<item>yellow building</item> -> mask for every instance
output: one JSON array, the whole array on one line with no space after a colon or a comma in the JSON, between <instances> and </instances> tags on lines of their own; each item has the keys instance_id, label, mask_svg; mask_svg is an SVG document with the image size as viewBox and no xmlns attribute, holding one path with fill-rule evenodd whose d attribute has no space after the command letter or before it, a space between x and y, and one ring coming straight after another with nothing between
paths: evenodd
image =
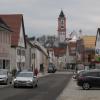
<instances>
[{"instance_id":1,"label":"yellow building","mask_svg":"<svg viewBox=\"0 0 100 100\"><path fill-rule=\"evenodd\" d=\"M93 48L94 50L95 46L96 36L84 36L83 39L84 43L84 47L87 48Z\"/></svg>"},{"instance_id":2,"label":"yellow building","mask_svg":"<svg viewBox=\"0 0 100 100\"><path fill-rule=\"evenodd\" d=\"M84 63L86 64L90 64L92 60L93 61L95 57L95 46L96 36L83 36L83 40L84 50Z\"/></svg>"}]
</instances>

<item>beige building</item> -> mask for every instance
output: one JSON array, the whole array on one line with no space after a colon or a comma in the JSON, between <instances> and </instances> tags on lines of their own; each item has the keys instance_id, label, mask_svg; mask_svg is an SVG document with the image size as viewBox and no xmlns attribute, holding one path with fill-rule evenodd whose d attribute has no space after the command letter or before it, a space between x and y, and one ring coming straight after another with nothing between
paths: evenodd
<instances>
[{"instance_id":1,"label":"beige building","mask_svg":"<svg viewBox=\"0 0 100 100\"><path fill-rule=\"evenodd\" d=\"M96 36L84 36L79 40L77 40L77 56L76 54L77 58L77 63L79 64L88 65L91 66L89 67L94 66L94 62L93 62L95 59L95 48Z\"/></svg>"}]
</instances>

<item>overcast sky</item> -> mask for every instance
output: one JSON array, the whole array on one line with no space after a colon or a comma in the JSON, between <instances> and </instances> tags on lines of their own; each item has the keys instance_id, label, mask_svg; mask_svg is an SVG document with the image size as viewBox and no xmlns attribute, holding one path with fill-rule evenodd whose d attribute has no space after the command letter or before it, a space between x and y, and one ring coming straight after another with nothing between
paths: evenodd
<instances>
[{"instance_id":1,"label":"overcast sky","mask_svg":"<svg viewBox=\"0 0 100 100\"><path fill-rule=\"evenodd\" d=\"M66 16L67 29L67 33L71 33L74 30L78 32L81 28L83 33L83 34L90 35L96 35L97 29L99 26L100 28L100 0L0 0L0 14L18 14L22 14L24 15L24 19L26 34L28 34L30 36L39 36L45 34L53 35L57 35L57 19L60 13L61 10L61 8Z\"/></svg>"}]
</instances>

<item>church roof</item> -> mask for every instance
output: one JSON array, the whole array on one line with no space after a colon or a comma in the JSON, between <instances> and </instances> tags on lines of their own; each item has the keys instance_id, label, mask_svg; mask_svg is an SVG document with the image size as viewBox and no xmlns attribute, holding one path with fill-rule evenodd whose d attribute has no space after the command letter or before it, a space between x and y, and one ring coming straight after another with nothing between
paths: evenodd
<instances>
[{"instance_id":1,"label":"church roof","mask_svg":"<svg viewBox=\"0 0 100 100\"><path fill-rule=\"evenodd\" d=\"M65 17L65 16L62 10L61 11L59 17Z\"/></svg>"}]
</instances>

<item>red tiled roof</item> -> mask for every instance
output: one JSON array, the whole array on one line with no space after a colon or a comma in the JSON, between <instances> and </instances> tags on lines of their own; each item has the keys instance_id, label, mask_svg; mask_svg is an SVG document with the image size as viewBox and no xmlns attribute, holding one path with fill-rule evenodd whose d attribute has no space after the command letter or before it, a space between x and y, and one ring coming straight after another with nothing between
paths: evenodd
<instances>
[{"instance_id":1,"label":"red tiled roof","mask_svg":"<svg viewBox=\"0 0 100 100\"><path fill-rule=\"evenodd\" d=\"M0 15L0 16L7 24L11 29L13 32L12 31L11 41L11 45L14 46L18 46L18 41L20 36L20 32L21 24L23 16L22 14L11 14L9 15Z\"/></svg>"},{"instance_id":2,"label":"red tiled roof","mask_svg":"<svg viewBox=\"0 0 100 100\"><path fill-rule=\"evenodd\" d=\"M59 57L63 56L66 52L66 48L54 48L54 55L58 57Z\"/></svg>"}]
</instances>

